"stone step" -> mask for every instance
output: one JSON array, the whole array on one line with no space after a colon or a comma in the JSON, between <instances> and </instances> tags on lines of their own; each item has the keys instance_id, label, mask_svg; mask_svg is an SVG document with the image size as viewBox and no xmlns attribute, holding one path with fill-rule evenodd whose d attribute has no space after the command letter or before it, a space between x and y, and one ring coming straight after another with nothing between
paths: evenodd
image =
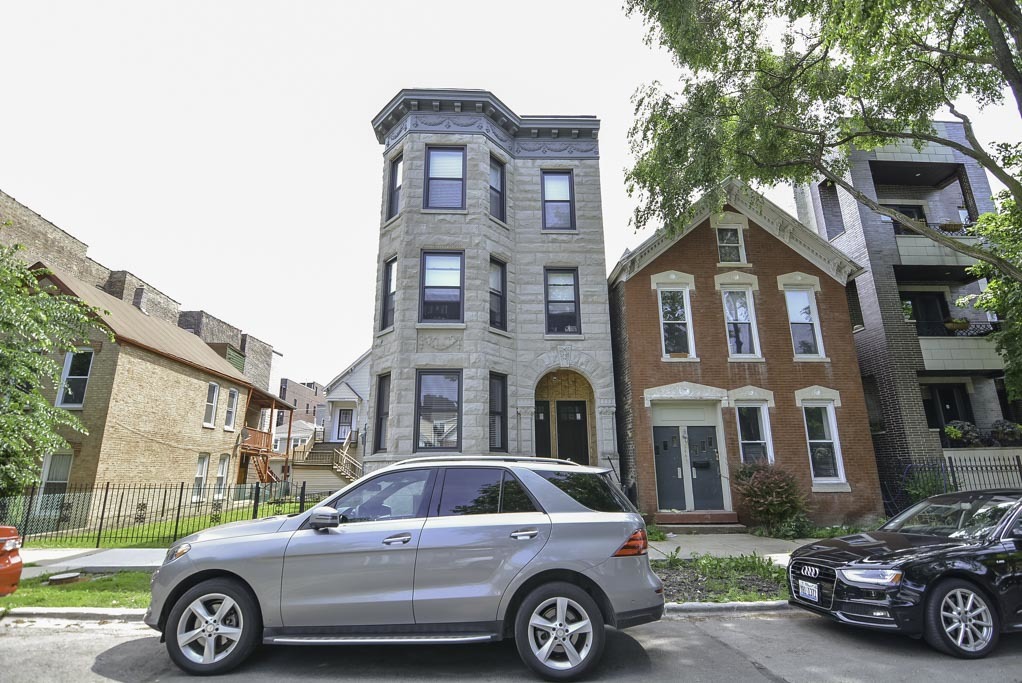
<instances>
[{"instance_id":1,"label":"stone step","mask_svg":"<svg viewBox=\"0 0 1022 683\"><path fill-rule=\"evenodd\" d=\"M660 529L666 533L673 533L677 535L720 534L741 534L748 533L748 529L745 525L734 523L736 524L683 524L657 525Z\"/></svg>"},{"instance_id":2,"label":"stone step","mask_svg":"<svg viewBox=\"0 0 1022 683\"><path fill-rule=\"evenodd\" d=\"M696 510L681 512L659 512L655 514L655 521L660 526L673 524L684 525L713 524L727 525L738 524L738 516L736 512L717 510Z\"/></svg>"}]
</instances>

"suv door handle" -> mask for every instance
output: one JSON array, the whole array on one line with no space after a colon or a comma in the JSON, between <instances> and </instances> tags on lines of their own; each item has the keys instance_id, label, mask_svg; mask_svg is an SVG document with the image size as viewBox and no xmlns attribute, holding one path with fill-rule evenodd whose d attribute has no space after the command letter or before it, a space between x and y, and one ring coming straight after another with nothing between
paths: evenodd
<instances>
[{"instance_id":1,"label":"suv door handle","mask_svg":"<svg viewBox=\"0 0 1022 683\"><path fill-rule=\"evenodd\" d=\"M411 539L412 537L410 533L403 533L401 534L397 534L384 539L382 542L386 545L407 544Z\"/></svg>"},{"instance_id":2,"label":"suv door handle","mask_svg":"<svg viewBox=\"0 0 1022 683\"><path fill-rule=\"evenodd\" d=\"M525 540L533 538L538 535L539 531L538 529L533 528L531 529L525 529L517 530L511 533L510 538L518 540Z\"/></svg>"}]
</instances>

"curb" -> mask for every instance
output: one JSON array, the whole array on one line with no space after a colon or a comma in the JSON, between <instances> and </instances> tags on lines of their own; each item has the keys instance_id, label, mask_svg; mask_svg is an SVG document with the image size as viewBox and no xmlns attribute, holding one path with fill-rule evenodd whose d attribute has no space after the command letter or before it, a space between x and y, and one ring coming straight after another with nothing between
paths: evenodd
<instances>
[{"instance_id":1,"label":"curb","mask_svg":"<svg viewBox=\"0 0 1022 683\"><path fill-rule=\"evenodd\" d=\"M86 621L120 621L141 622L147 610L139 608L97 608L83 607L79 608L71 607L21 607L9 609L2 613L2 618L36 618L59 619Z\"/></svg>"},{"instance_id":2,"label":"curb","mask_svg":"<svg viewBox=\"0 0 1022 683\"><path fill-rule=\"evenodd\" d=\"M726 614L739 614L765 612L786 611L792 608L786 600L777 600L775 601L736 602L715 603L711 602L687 602L681 603L671 602L665 603L665 615Z\"/></svg>"}]
</instances>

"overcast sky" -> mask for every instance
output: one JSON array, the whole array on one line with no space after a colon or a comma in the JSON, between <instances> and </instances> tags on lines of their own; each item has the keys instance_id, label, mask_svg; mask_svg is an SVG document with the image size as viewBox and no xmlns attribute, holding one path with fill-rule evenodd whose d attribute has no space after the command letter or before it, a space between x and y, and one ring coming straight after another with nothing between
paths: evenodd
<instances>
[{"instance_id":1,"label":"overcast sky","mask_svg":"<svg viewBox=\"0 0 1022 683\"><path fill-rule=\"evenodd\" d=\"M667 54L644 46L641 21L624 17L619 0L486 2L196 1L0 1L4 96L0 111L0 188L90 246L89 255L110 268L129 270L182 303L183 310L201 308L272 344L282 354L274 375L326 382L370 346L383 160L369 121L402 87L481 88L491 90L518 114L593 114L601 118L601 166L607 266L649 234L636 234L627 224L633 207L624 190L623 171L629 160L626 133L632 119L631 97L638 86L649 81L673 82L677 74ZM995 133L1002 135L1009 124L1019 139L1018 117L998 115ZM793 212L790 191L775 190L769 196Z\"/></svg>"}]
</instances>

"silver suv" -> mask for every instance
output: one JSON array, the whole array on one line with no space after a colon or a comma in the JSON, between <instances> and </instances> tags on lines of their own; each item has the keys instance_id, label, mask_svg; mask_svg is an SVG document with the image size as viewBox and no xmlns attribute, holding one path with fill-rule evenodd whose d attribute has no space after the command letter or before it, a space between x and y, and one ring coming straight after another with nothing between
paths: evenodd
<instances>
[{"instance_id":1,"label":"silver suv","mask_svg":"<svg viewBox=\"0 0 1022 683\"><path fill-rule=\"evenodd\" d=\"M550 459L502 457L445 457L408 460L368 475L305 513L223 525L189 536L174 545L152 580L152 601L144 622L163 633L171 659L189 674L225 673L245 660L259 643L317 645L407 643L428 644L487 642L513 637L522 660L547 680L572 680L591 670L602 656L606 624L620 629L660 619L664 610L663 586L649 566L644 521L609 477L609 471Z\"/></svg>"}]
</instances>

